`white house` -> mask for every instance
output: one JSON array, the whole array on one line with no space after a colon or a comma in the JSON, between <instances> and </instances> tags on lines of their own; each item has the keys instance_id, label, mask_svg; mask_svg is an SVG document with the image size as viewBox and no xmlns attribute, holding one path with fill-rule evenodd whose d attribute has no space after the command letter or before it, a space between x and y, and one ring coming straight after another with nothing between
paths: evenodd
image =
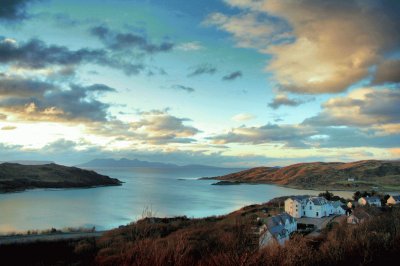
<instances>
[{"instance_id":1,"label":"white house","mask_svg":"<svg viewBox=\"0 0 400 266\"><path fill-rule=\"evenodd\" d=\"M363 197L359 198L358 203L363 206L368 205L372 206L381 207L381 201L379 197L373 196L371 197Z\"/></svg>"},{"instance_id":2,"label":"white house","mask_svg":"<svg viewBox=\"0 0 400 266\"><path fill-rule=\"evenodd\" d=\"M307 201L305 211L305 215L306 217L317 218L328 216L331 214L331 206L330 202L323 197L310 197Z\"/></svg>"},{"instance_id":3,"label":"white house","mask_svg":"<svg viewBox=\"0 0 400 266\"><path fill-rule=\"evenodd\" d=\"M398 196L390 196L388 199L386 204L388 205L392 205L399 204L400 202L400 195L396 195Z\"/></svg>"},{"instance_id":4,"label":"white house","mask_svg":"<svg viewBox=\"0 0 400 266\"><path fill-rule=\"evenodd\" d=\"M306 196L292 196L285 201L285 211L290 215L296 218L307 217L315 218L319 218L336 214L345 214L346 208L339 202L334 202L326 200L324 197Z\"/></svg>"},{"instance_id":5,"label":"white house","mask_svg":"<svg viewBox=\"0 0 400 266\"><path fill-rule=\"evenodd\" d=\"M302 196L292 196L285 200L285 212L292 216L292 217L299 218L305 216L305 206L307 199L311 196L307 196L306 195Z\"/></svg>"},{"instance_id":6,"label":"white house","mask_svg":"<svg viewBox=\"0 0 400 266\"><path fill-rule=\"evenodd\" d=\"M281 214L267 218L261 219L262 224L260 228L259 246L260 248L275 242L282 245L289 239L291 233L297 231L297 222L295 218L286 213L281 213Z\"/></svg>"}]
</instances>

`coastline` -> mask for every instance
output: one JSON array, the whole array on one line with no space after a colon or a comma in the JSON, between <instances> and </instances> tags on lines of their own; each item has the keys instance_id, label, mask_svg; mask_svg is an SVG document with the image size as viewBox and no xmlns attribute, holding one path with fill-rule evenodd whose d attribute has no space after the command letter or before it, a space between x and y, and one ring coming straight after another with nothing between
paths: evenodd
<instances>
[{"instance_id":1,"label":"coastline","mask_svg":"<svg viewBox=\"0 0 400 266\"><path fill-rule=\"evenodd\" d=\"M369 191L373 188L366 186L355 186L348 189L341 187L336 187L327 185L323 186L308 186L290 185L286 185L270 182L254 181L248 182L250 181L233 180L235 181L227 180L222 180L217 177L202 177L197 180L214 180L219 182L212 183L211 185L223 186L236 185L246 184L247 185L258 185L262 184L269 185L275 185L280 187L287 188L302 190L324 191L328 190L329 191L341 191L346 192L365 191ZM380 187L376 190L380 192L391 193L400 193L400 187L398 190L394 189L387 189Z\"/></svg>"},{"instance_id":2,"label":"coastline","mask_svg":"<svg viewBox=\"0 0 400 266\"><path fill-rule=\"evenodd\" d=\"M63 187L51 186L47 186L39 187L41 186L33 187L18 188L12 189L0 189L0 194L19 193L21 193L27 191L39 189L48 190L60 190L79 189L89 189L103 187L122 186L124 182L119 180L119 183L111 184L96 185L88 186L67 186Z\"/></svg>"},{"instance_id":3,"label":"coastline","mask_svg":"<svg viewBox=\"0 0 400 266\"><path fill-rule=\"evenodd\" d=\"M37 234L19 234L11 235L13 234L5 235L0 235L0 245L14 244L25 243L29 243L41 241L57 241L64 240L69 239L67 240L86 238L97 237L101 237L102 235L111 230L107 230L103 231L83 232L61 232L57 233Z\"/></svg>"}]
</instances>

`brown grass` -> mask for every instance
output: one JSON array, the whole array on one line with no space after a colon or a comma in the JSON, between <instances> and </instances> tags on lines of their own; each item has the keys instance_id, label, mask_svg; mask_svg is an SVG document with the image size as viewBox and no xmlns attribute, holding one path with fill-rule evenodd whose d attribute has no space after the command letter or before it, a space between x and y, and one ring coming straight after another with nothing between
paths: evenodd
<instances>
[{"instance_id":1,"label":"brown grass","mask_svg":"<svg viewBox=\"0 0 400 266\"><path fill-rule=\"evenodd\" d=\"M273 212L278 211L279 201L266 204L249 206L225 216L200 219L189 219L185 217L165 218L146 218L126 226L113 230L96 240L88 239L67 242L63 241L52 243L37 243L0 246L0 251L2 262L17 262L10 265L155 265L190 265L207 266L242 265L246 266L271 265L394 265L400 258L400 208L388 208L375 212L371 219L359 225L348 225L344 221L332 223L318 238L313 238L296 235L283 246L273 244L260 250L253 242L251 231L255 213L269 214L264 212L267 208ZM365 210L372 212L372 208Z\"/></svg>"},{"instance_id":2,"label":"brown grass","mask_svg":"<svg viewBox=\"0 0 400 266\"><path fill-rule=\"evenodd\" d=\"M249 216L237 217L235 223L227 222L226 218L217 218L207 221L203 219L189 220L177 220L165 224L160 221L143 220L126 228L114 231L100 239L97 243L99 250L96 257L96 264L101 265L373 265L379 262L389 262L400 257L400 213L398 209L384 211L376 217L360 225L335 224L320 237L316 239L312 239L297 235L282 247L278 245L272 245L260 250L253 244L251 237ZM133 238L129 236L128 230L133 230Z\"/></svg>"}]
</instances>

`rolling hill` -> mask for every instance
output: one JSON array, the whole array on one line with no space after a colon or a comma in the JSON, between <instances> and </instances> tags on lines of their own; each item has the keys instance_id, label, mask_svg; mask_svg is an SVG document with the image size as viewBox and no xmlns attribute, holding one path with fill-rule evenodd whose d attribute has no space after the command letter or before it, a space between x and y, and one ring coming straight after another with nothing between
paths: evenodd
<instances>
[{"instance_id":1,"label":"rolling hill","mask_svg":"<svg viewBox=\"0 0 400 266\"><path fill-rule=\"evenodd\" d=\"M324 162L302 163L292 165L280 168L270 167L259 167L223 176L212 177L212 179L226 181L216 183L221 185L228 184L227 181L234 183L261 183L274 184L296 188L307 189L313 189L362 190L369 190L374 187L382 190L391 191L400 191L400 161L390 161L369 160L348 163L334 162Z\"/></svg>"}]
</instances>

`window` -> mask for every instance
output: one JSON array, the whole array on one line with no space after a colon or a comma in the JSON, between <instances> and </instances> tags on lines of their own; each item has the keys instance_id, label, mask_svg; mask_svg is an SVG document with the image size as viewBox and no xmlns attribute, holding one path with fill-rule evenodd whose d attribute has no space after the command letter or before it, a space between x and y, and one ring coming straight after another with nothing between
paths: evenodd
<instances>
[{"instance_id":1,"label":"window","mask_svg":"<svg viewBox=\"0 0 400 266\"><path fill-rule=\"evenodd\" d=\"M306 214L304 210L303 215L307 215Z\"/></svg>"},{"instance_id":2,"label":"window","mask_svg":"<svg viewBox=\"0 0 400 266\"><path fill-rule=\"evenodd\" d=\"M312 206L310 206L310 210L312 210Z\"/></svg>"},{"instance_id":3,"label":"window","mask_svg":"<svg viewBox=\"0 0 400 266\"><path fill-rule=\"evenodd\" d=\"M318 217L318 212L316 212L316 216Z\"/></svg>"}]
</instances>

